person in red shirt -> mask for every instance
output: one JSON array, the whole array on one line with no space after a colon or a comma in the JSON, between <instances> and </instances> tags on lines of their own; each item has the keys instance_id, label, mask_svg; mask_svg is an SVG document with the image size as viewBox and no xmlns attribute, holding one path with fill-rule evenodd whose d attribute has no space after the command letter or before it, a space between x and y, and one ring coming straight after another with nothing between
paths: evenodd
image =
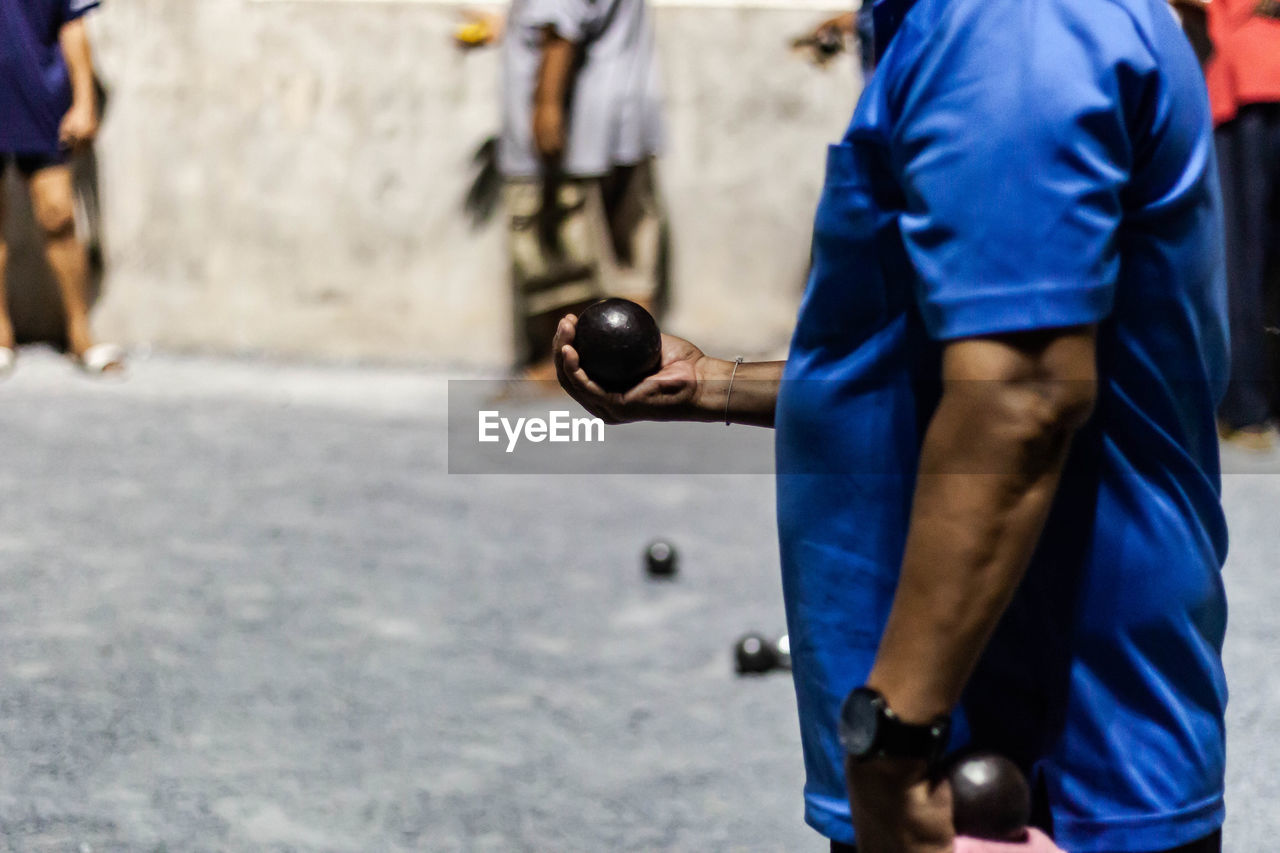
<instances>
[{"instance_id":1,"label":"person in red shirt","mask_svg":"<svg viewBox=\"0 0 1280 853\"><path fill-rule=\"evenodd\" d=\"M1204 8L1214 49L1205 66L1219 159L1225 215L1228 286L1232 356L1231 381L1218 413L1222 437L1244 446L1262 450L1274 445L1276 432L1271 420L1280 408L1280 395L1276 391L1276 341L1267 338L1279 334L1280 286L1280 2L1276 0L1211 0Z\"/></svg>"}]
</instances>

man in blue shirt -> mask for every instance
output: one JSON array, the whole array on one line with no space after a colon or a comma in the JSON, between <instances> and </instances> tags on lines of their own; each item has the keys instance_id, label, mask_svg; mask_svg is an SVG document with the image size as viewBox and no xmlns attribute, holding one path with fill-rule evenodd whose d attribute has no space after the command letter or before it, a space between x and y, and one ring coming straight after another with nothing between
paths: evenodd
<instances>
[{"instance_id":1,"label":"man in blue shirt","mask_svg":"<svg viewBox=\"0 0 1280 853\"><path fill-rule=\"evenodd\" d=\"M860 853L941 853L952 848L948 788L930 781L939 738L1002 752L1024 767L1037 793L1037 823L1072 853L1219 851L1223 806L1225 684L1220 654L1227 614L1220 572L1226 549L1214 415L1228 372L1219 201L1207 99L1195 56L1162 0L877 0L874 16L879 61L842 143L831 146L815 226L813 267L787 362L734 365L669 336L661 370L623 395L605 393L585 376L572 347L575 318L562 320L556 344L562 385L590 410L613 422L643 419L732 420L777 428L778 512L785 598L806 769L806 819L840 850L857 840ZM845 697L858 698L847 767L838 724Z\"/></svg>"},{"instance_id":2,"label":"man in blue shirt","mask_svg":"<svg viewBox=\"0 0 1280 853\"><path fill-rule=\"evenodd\" d=\"M28 184L36 220L44 234L47 258L59 286L67 320L67 344L72 357L87 370L95 373L122 368L122 353L111 345L94 345L89 325L87 296L88 262L85 247L75 234L73 185L69 157L75 149L90 143L97 133L98 117L91 52L83 16L98 5L100 0L0 0L0 171L12 164ZM6 248L0 236L0 376L13 368L14 335L4 298Z\"/></svg>"}]
</instances>

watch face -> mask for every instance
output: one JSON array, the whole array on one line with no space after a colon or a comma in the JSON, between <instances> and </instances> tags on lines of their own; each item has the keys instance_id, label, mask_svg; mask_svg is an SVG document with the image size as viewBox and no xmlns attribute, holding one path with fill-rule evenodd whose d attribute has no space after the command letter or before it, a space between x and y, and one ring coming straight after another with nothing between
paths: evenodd
<instances>
[{"instance_id":1,"label":"watch face","mask_svg":"<svg viewBox=\"0 0 1280 853\"><path fill-rule=\"evenodd\" d=\"M860 688L850 693L842 706L839 727L839 734L842 745L847 752L855 757L867 755L875 743L879 719L878 696L872 691Z\"/></svg>"}]
</instances>

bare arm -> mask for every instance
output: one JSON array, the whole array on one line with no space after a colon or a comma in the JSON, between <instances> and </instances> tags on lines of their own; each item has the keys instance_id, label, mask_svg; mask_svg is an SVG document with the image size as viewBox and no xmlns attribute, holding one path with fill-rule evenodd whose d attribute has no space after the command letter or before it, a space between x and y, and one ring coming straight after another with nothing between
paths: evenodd
<instances>
[{"instance_id":1,"label":"bare arm","mask_svg":"<svg viewBox=\"0 0 1280 853\"><path fill-rule=\"evenodd\" d=\"M710 422L723 421L727 415L731 422L772 428L778 390L785 362L780 361L739 364L735 375L734 362L709 357L687 340L663 334L661 365L658 371L624 393L609 393L591 380L580 366L578 354L573 347L577 318L570 313L560 321L552 347L560 385L590 412L610 423L621 423L645 420Z\"/></svg>"},{"instance_id":2,"label":"bare arm","mask_svg":"<svg viewBox=\"0 0 1280 853\"><path fill-rule=\"evenodd\" d=\"M868 684L882 692L894 713L910 722L925 722L953 709L986 643L1020 583L1047 518L1073 436L1092 411L1096 393L1095 336L1092 328L959 341L946 347L943 362L944 393L925 435L901 575L889 619ZM947 853L954 849L950 787L932 782L924 761L881 757L872 761L846 760L845 768L853 820L861 847L898 853Z\"/></svg>"},{"instance_id":3,"label":"bare arm","mask_svg":"<svg viewBox=\"0 0 1280 853\"><path fill-rule=\"evenodd\" d=\"M559 35L553 27L544 27L540 64L534 94L534 142L543 159L555 160L563 153L565 142L565 129L564 110L572 77L576 48L575 44Z\"/></svg>"},{"instance_id":4,"label":"bare arm","mask_svg":"<svg viewBox=\"0 0 1280 853\"><path fill-rule=\"evenodd\" d=\"M896 713L908 720L924 721L953 709L986 643L1020 583L1045 523L1074 433L1091 414L1096 394L1095 331L1089 328L954 342L944 354L944 394L925 436L900 582L869 684L882 692Z\"/></svg>"},{"instance_id":5,"label":"bare arm","mask_svg":"<svg viewBox=\"0 0 1280 853\"><path fill-rule=\"evenodd\" d=\"M59 32L59 43L68 68L72 92L72 106L64 118L60 127L60 141L66 146L76 146L92 141L98 130L98 108L94 84L92 52L83 16L63 25Z\"/></svg>"},{"instance_id":6,"label":"bare arm","mask_svg":"<svg viewBox=\"0 0 1280 853\"><path fill-rule=\"evenodd\" d=\"M824 30L830 29L844 35L851 35L855 30L856 15L853 11L843 13L824 22L815 30L815 33Z\"/></svg>"},{"instance_id":7,"label":"bare arm","mask_svg":"<svg viewBox=\"0 0 1280 853\"><path fill-rule=\"evenodd\" d=\"M692 419L723 423L727 414L729 422L747 425L773 427L778 392L785 361L759 362L742 362L734 373L734 361L705 357L698 370L699 381L696 410L699 416Z\"/></svg>"}]
</instances>

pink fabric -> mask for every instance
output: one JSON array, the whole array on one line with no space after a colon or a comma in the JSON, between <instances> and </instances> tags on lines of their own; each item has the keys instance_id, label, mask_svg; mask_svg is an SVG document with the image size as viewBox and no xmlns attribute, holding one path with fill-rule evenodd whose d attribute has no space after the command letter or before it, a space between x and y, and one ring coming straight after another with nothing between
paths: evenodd
<instances>
[{"instance_id":1,"label":"pink fabric","mask_svg":"<svg viewBox=\"0 0 1280 853\"><path fill-rule=\"evenodd\" d=\"M1017 843L991 841L962 836L957 837L954 846L955 853L1066 853L1038 829L1031 828L1025 841Z\"/></svg>"}]
</instances>

